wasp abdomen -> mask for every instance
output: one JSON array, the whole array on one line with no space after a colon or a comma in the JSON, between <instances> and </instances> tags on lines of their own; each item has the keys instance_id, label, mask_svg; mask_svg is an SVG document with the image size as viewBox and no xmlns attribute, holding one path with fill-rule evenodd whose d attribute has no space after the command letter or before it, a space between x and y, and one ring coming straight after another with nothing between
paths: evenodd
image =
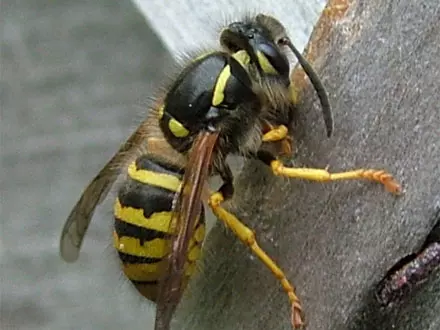
<instances>
[{"instance_id":1,"label":"wasp abdomen","mask_svg":"<svg viewBox=\"0 0 440 330\"><path fill-rule=\"evenodd\" d=\"M149 155L143 155L128 166L128 177L121 187L114 205L114 244L123 265L123 272L141 294L152 301L156 301L159 280L163 274L165 258L170 252L170 245L171 233L170 224L172 213L173 201L180 188L183 171L168 164L161 162ZM185 267L185 273L189 279L195 270L195 261L199 258L205 233L204 212L202 206L202 212L197 222L194 234L190 242L187 261Z\"/></svg>"}]
</instances>

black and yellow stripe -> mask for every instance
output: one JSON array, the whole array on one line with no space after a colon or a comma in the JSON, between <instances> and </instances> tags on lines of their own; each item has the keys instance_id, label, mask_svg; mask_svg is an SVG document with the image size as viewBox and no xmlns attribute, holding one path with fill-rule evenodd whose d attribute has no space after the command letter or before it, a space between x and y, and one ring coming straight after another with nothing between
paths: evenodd
<instances>
[{"instance_id":1,"label":"black and yellow stripe","mask_svg":"<svg viewBox=\"0 0 440 330\"><path fill-rule=\"evenodd\" d=\"M128 166L128 177L120 189L114 205L114 246L118 252L123 268L124 273L136 287L141 294L152 301L156 300L159 281L164 267L164 258L170 251L170 224L172 213L173 200L180 189L183 170L177 168L153 158L148 155L143 155ZM185 273L188 278L195 272L195 262L199 259L205 232L204 213L202 212L197 222L195 232L190 241L187 260L185 267Z\"/></svg>"},{"instance_id":2,"label":"black and yellow stripe","mask_svg":"<svg viewBox=\"0 0 440 330\"><path fill-rule=\"evenodd\" d=\"M158 115L159 125L168 143L177 151L183 153L189 150L195 135L209 121L224 116L227 110L233 110L246 101L255 101L255 96L253 89L253 84L247 71L250 61L249 55L243 50L233 54L218 51L203 54L188 64L170 88Z\"/></svg>"}]
</instances>

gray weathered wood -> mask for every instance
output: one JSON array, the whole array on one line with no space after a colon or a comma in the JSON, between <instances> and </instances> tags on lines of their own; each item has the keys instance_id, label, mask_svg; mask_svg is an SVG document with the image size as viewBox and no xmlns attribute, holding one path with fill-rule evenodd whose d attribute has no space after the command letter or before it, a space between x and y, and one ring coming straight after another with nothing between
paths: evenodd
<instances>
[{"instance_id":1,"label":"gray weathered wood","mask_svg":"<svg viewBox=\"0 0 440 330\"><path fill-rule=\"evenodd\" d=\"M268 170L256 162L248 162L238 182L238 190L232 209L255 230L264 248L279 262L295 285L304 306L310 329L438 329L440 325L440 278L434 278L402 306L386 312L379 310L372 297L374 287L386 270L401 257L417 248L431 228L430 218L440 199L440 119L438 85L440 78L440 7L437 0L425 1L423 6L410 0L393 2L375 1L353 1L343 17L338 18L335 8L322 21L313 38L310 53L330 93L336 120L335 135L328 141L312 89L307 88L299 113L294 135L298 144L297 164L322 168L328 165L335 171L357 167L383 167L393 173L404 185L406 193L398 199L387 193L380 185L363 182L314 183L272 177ZM290 329L287 298L269 272L227 231L218 226L208 236L203 270L193 283L179 310L175 329Z\"/></svg>"}]
</instances>

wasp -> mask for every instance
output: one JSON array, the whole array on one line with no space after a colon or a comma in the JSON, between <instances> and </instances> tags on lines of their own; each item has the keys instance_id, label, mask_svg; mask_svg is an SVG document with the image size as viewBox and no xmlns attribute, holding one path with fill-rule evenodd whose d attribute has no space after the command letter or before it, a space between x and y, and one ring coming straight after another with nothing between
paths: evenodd
<instances>
[{"instance_id":1,"label":"wasp","mask_svg":"<svg viewBox=\"0 0 440 330\"><path fill-rule=\"evenodd\" d=\"M121 173L125 173L126 178L119 188L114 206L114 246L119 256L124 274L144 297L156 303L155 330L169 329L172 316L195 269L195 263L200 258L205 232L205 206L210 207L216 217L226 225L269 269L279 281L292 306L291 324L297 329L304 325L302 307L293 287L281 269L260 247L252 230L243 224L238 218L223 207L223 203L234 195L233 174L227 162L228 154L261 160L277 176L318 181L329 181L349 179L365 179L379 182L392 192L399 193L400 187L391 174L381 170L360 169L332 174L323 169L285 167L278 154L269 151L264 146L271 143L289 144L288 124L295 105L294 87L289 78L292 66L288 59L289 50L295 55L314 87L321 102L327 135L332 136L333 119L327 93L315 71L292 43L282 23L272 16L258 14L225 26L221 32L219 49L201 54L186 64L148 113L146 118L86 188L68 217L61 234L60 250L63 259L70 262L77 260L82 242L96 207L107 195L111 187ZM219 176L223 183L218 190L211 191L207 181L214 176ZM283 148L288 154L290 148Z\"/></svg>"}]
</instances>

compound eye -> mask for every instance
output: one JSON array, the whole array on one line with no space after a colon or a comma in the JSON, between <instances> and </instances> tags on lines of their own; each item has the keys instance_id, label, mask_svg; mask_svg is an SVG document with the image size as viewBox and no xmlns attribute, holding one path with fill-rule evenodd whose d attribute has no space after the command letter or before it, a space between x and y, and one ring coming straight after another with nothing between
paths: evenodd
<instances>
[{"instance_id":1,"label":"compound eye","mask_svg":"<svg viewBox=\"0 0 440 330\"><path fill-rule=\"evenodd\" d=\"M290 70L290 66L288 60L279 47L272 43L270 44L262 43L258 45L258 50L265 56L262 62L260 58L260 63L262 67L265 72L269 72L275 70L274 74L275 73L284 77L288 77ZM268 63L264 66L264 59L266 59Z\"/></svg>"}]
</instances>

